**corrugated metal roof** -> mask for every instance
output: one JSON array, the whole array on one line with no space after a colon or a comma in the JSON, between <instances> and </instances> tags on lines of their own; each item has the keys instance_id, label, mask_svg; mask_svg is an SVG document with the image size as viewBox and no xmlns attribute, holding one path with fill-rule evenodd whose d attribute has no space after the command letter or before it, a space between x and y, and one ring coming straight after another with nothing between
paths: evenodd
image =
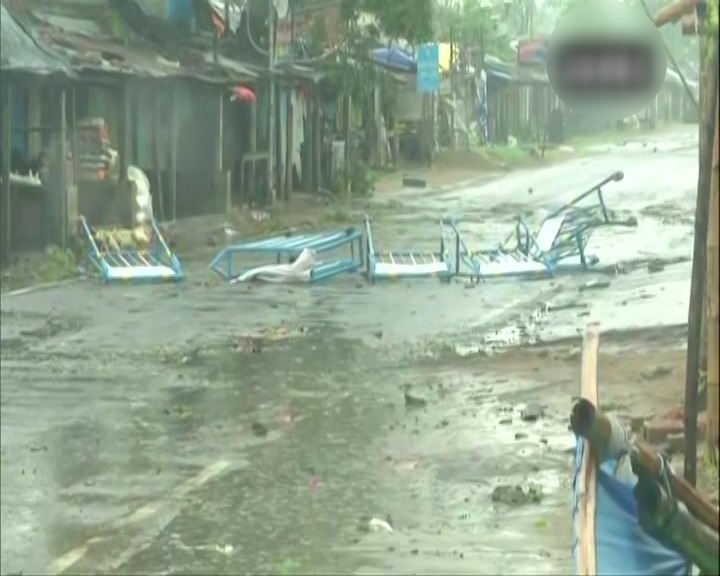
<instances>
[{"instance_id":1,"label":"corrugated metal roof","mask_svg":"<svg viewBox=\"0 0 720 576\"><path fill-rule=\"evenodd\" d=\"M487 74L492 77L509 82L520 84L550 84L545 70L536 69L508 64L495 57L490 56L486 56L484 66Z\"/></svg>"},{"instance_id":2,"label":"corrugated metal roof","mask_svg":"<svg viewBox=\"0 0 720 576\"><path fill-rule=\"evenodd\" d=\"M40 32L40 37L47 46L67 60L73 68L80 71L91 72L124 74L148 78L194 78L213 83L222 83L239 79L252 79L256 77L255 73L238 63L225 58L218 62L218 66L212 67L212 56L197 53L196 57L184 62L167 60L152 50L135 47L126 47L118 43L85 37L52 29L45 29Z\"/></svg>"},{"instance_id":3,"label":"corrugated metal roof","mask_svg":"<svg viewBox=\"0 0 720 576\"><path fill-rule=\"evenodd\" d=\"M18 71L41 75L58 74L72 76L71 68L64 62L42 47L26 32L9 12L4 5L0 5L0 68L4 71Z\"/></svg>"},{"instance_id":4,"label":"corrugated metal roof","mask_svg":"<svg viewBox=\"0 0 720 576\"><path fill-rule=\"evenodd\" d=\"M192 78L213 83L228 83L251 80L257 77L256 73L242 64L226 57L220 57L217 63L200 48L175 43L171 46L142 39L124 43L118 38L120 15L111 9L106 0L1 0L9 6L3 6L2 55L5 69L6 43L13 36L5 31L6 23L12 23L21 31L36 50L46 54L47 58L70 71L133 75L148 78ZM159 13L166 0L138 0L140 10ZM29 54L28 49L22 49L23 54ZM18 22L24 23L28 32ZM150 24L154 17L148 16Z\"/></svg>"}]
</instances>

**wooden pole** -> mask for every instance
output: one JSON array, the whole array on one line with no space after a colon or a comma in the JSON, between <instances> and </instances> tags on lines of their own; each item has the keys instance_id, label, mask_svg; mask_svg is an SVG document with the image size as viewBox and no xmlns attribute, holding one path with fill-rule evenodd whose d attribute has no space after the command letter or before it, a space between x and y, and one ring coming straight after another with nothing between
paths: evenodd
<instances>
[{"instance_id":1,"label":"wooden pole","mask_svg":"<svg viewBox=\"0 0 720 576\"><path fill-rule=\"evenodd\" d=\"M253 200L257 201L255 188L256 184L256 163L254 160L249 163L249 179L248 177L249 187L244 180L240 183L241 191L240 206L242 210L243 200L247 200L249 208ZM258 131L257 116L257 103L251 104L250 147L250 154L255 155L257 151L257 135ZM246 195L245 191L249 189L250 193Z\"/></svg>"},{"instance_id":2,"label":"wooden pole","mask_svg":"<svg viewBox=\"0 0 720 576\"><path fill-rule=\"evenodd\" d=\"M701 57L704 61L700 82L701 110L699 133L699 171L695 217L693 261L692 265L690 301L688 315L688 335L685 386L684 421L685 445L684 476L691 485L696 486L697 470L697 434L698 386L700 375L700 351L704 344L701 340L702 320L704 313L704 297L706 265L706 253L710 184L710 175L713 131L712 120L715 115L714 107L716 102L715 94L717 83L716 59L706 57L707 42L701 40L700 45Z\"/></svg>"},{"instance_id":3,"label":"wooden pole","mask_svg":"<svg viewBox=\"0 0 720 576\"><path fill-rule=\"evenodd\" d=\"M61 88L60 108L60 164L59 168L60 182L60 211L59 244L62 249L66 249L68 237L68 203L67 168L67 116L66 112L67 106L67 91L65 87Z\"/></svg>"},{"instance_id":4,"label":"wooden pole","mask_svg":"<svg viewBox=\"0 0 720 576\"><path fill-rule=\"evenodd\" d=\"M224 88L219 89L218 108L218 128L216 146L216 205L219 212L223 212L226 205L226 192L224 188L226 180L223 174L224 138L223 124L224 108Z\"/></svg>"},{"instance_id":5,"label":"wooden pole","mask_svg":"<svg viewBox=\"0 0 720 576\"><path fill-rule=\"evenodd\" d=\"M170 147L170 183L172 198L172 221L175 222L177 218L177 162L178 140L179 131L178 106L178 98L175 90L172 91L171 114L171 128L170 132L171 136Z\"/></svg>"},{"instance_id":6,"label":"wooden pole","mask_svg":"<svg viewBox=\"0 0 720 576\"><path fill-rule=\"evenodd\" d=\"M374 87L373 94L373 111L375 131L374 155L373 153L374 161L376 166L381 166L384 164L383 160L384 156L383 152L382 133L381 126L382 126L381 103L381 91L378 79Z\"/></svg>"},{"instance_id":7,"label":"wooden pole","mask_svg":"<svg viewBox=\"0 0 720 576\"><path fill-rule=\"evenodd\" d=\"M720 377L719 354L719 318L718 314L720 285L718 269L719 265L718 238L720 213L720 194L718 190L719 162L718 156L720 152L718 142L719 137L718 112L720 105L716 88L715 130L713 142L712 165L707 242L707 278L706 293L707 367L706 380L707 402L707 421L706 440L709 455L716 464L718 460L718 450L720 398L718 391Z\"/></svg>"},{"instance_id":8,"label":"wooden pole","mask_svg":"<svg viewBox=\"0 0 720 576\"><path fill-rule=\"evenodd\" d=\"M597 482L597 460L594 448L591 442L583 439L584 445L580 472L578 494L579 498L578 531L579 543L578 576L592 576L597 575L597 556L595 531ZM596 407L598 406L597 370L599 343L599 332L597 324L589 324L586 330L583 344L581 377L582 397Z\"/></svg>"},{"instance_id":9,"label":"wooden pole","mask_svg":"<svg viewBox=\"0 0 720 576\"><path fill-rule=\"evenodd\" d=\"M307 108L305 127L305 141L308 145L304 146L305 152L303 160L303 189L305 193L313 193L313 170L315 121L315 104L314 87L309 87L307 91L307 100L306 104Z\"/></svg>"},{"instance_id":10,"label":"wooden pole","mask_svg":"<svg viewBox=\"0 0 720 576\"><path fill-rule=\"evenodd\" d=\"M284 196L285 201L290 201L292 193L293 181L293 174L294 140L295 136L294 131L294 122L293 98L296 88L292 83L287 91L287 117L285 169L285 192ZM290 41L288 58L292 69L294 58L295 24L294 1L290 1Z\"/></svg>"},{"instance_id":11,"label":"wooden pole","mask_svg":"<svg viewBox=\"0 0 720 576\"><path fill-rule=\"evenodd\" d=\"M12 143L12 88L8 83L2 103L2 194L4 202L0 208L4 213L0 215L2 219L2 230L4 233L1 240L2 244L2 259L3 263L8 263L11 252L11 165Z\"/></svg>"},{"instance_id":12,"label":"wooden pole","mask_svg":"<svg viewBox=\"0 0 720 576\"><path fill-rule=\"evenodd\" d=\"M73 87L71 94L71 136L72 158L73 184L77 187L78 179L78 149L77 126L77 115L76 92L76 88Z\"/></svg>"},{"instance_id":13,"label":"wooden pole","mask_svg":"<svg viewBox=\"0 0 720 576\"><path fill-rule=\"evenodd\" d=\"M268 0L268 28L269 44L268 67L270 82L268 131L269 153L267 164L267 178L269 198L268 204L273 204L276 199L275 166L276 154L276 125L275 121L277 112L276 107L276 85L274 72L275 58L275 9L272 0Z\"/></svg>"},{"instance_id":14,"label":"wooden pole","mask_svg":"<svg viewBox=\"0 0 720 576\"><path fill-rule=\"evenodd\" d=\"M131 160L130 156L131 151L130 114L130 89L129 84L126 80L122 88L121 95L119 121L119 166L120 170L119 179L120 183L126 183L128 178L127 170ZM135 200L133 197L131 205L134 213Z\"/></svg>"},{"instance_id":15,"label":"wooden pole","mask_svg":"<svg viewBox=\"0 0 720 576\"><path fill-rule=\"evenodd\" d=\"M312 189L312 193L316 193L322 186L321 157L322 159L322 111L319 91L315 85L313 98L315 102L313 120L314 124L313 135L313 143L312 147L313 153L313 172L314 176Z\"/></svg>"},{"instance_id":16,"label":"wooden pole","mask_svg":"<svg viewBox=\"0 0 720 576\"><path fill-rule=\"evenodd\" d=\"M160 220L165 222L164 194L162 176L162 166L160 160L160 136L161 132L160 121L160 96L158 87L156 85L153 90L153 124L152 128L153 158L154 170L156 175L157 195Z\"/></svg>"},{"instance_id":17,"label":"wooden pole","mask_svg":"<svg viewBox=\"0 0 720 576\"><path fill-rule=\"evenodd\" d=\"M343 122L344 154L343 164L344 170L344 184L345 188L344 192L349 193L351 186L350 172L351 154L351 137L352 115L352 95L348 90L344 97L344 102L343 111L344 115ZM395 155L395 166L397 166L397 155ZM395 120L395 129L397 132L397 120Z\"/></svg>"},{"instance_id":18,"label":"wooden pole","mask_svg":"<svg viewBox=\"0 0 720 576\"><path fill-rule=\"evenodd\" d=\"M456 111L455 109L457 100L456 95L456 85L455 62L454 53L455 49L453 29L451 25L450 30L450 59L449 63L450 67L451 91L452 95L452 103L450 123L451 138L450 145L453 150L456 148Z\"/></svg>"},{"instance_id":19,"label":"wooden pole","mask_svg":"<svg viewBox=\"0 0 720 576\"><path fill-rule=\"evenodd\" d=\"M294 119L293 100L292 95L295 87L290 86L288 90L287 103L287 120L285 166L284 201L290 201L292 191L293 159L294 137Z\"/></svg>"}]
</instances>

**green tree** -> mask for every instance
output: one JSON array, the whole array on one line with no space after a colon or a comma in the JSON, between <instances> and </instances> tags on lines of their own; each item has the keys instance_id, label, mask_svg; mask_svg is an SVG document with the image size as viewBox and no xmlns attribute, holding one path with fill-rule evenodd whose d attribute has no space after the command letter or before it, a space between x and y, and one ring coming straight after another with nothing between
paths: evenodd
<instances>
[{"instance_id":1,"label":"green tree","mask_svg":"<svg viewBox=\"0 0 720 576\"><path fill-rule=\"evenodd\" d=\"M379 26L384 34L391 39L403 39L413 44L417 44L431 40L433 36L433 22L434 4L433 0L341 0L341 12L345 20L349 22L354 21L359 14L365 12L375 15Z\"/></svg>"},{"instance_id":2,"label":"green tree","mask_svg":"<svg viewBox=\"0 0 720 576\"><path fill-rule=\"evenodd\" d=\"M439 41L446 42L452 40L460 46L480 48L484 54L490 54L500 58L509 58L513 56L510 49L510 39L506 32L501 31L499 24L502 18L491 5L480 0L465 0L460 4L450 2L440 5L436 8L435 29L435 36Z\"/></svg>"}]
</instances>

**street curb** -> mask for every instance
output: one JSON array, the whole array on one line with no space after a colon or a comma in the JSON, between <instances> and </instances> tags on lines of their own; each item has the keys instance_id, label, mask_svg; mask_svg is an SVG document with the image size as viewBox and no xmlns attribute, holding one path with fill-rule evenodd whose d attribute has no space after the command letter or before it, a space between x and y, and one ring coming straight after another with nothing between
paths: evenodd
<instances>
[{"instance_id":1,"label":"street curb","mask_svg":"<svg viewBox=\"0 0 720 576\"><path fill-rule=\"evenodd\" d=\"M77 278L72 278L64 280L34 285L6 292L0 293L0 297L5 298L7 297L20 296L35 292L56 288L77 283L86 280L82 277Z\"/></svg>"}]
</instances>

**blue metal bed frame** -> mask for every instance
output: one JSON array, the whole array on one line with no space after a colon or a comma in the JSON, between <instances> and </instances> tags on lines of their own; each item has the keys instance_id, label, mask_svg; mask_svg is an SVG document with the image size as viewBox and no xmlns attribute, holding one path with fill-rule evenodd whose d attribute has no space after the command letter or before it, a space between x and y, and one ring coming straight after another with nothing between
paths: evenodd
<instances>
[{"instance_id":1,"label":"blue metal bed frame","mask_svg":"<svg viewBox=\"0 0 720 576\"><path fill-rule=\"evenodd\" d=\"M355 272L361 268L364 260L363 253L362 232L351 227L344 230L309 234L285 235L251 241L227 246L218 252L210 264L210 268L226 280L232 280L257 266L235 267L235 260L237 256L260 255L274 255L277 263L282 263L284 257L290 260L294 259L305 249L313 250L317 255L348 246L350 253L348 257L318 263L312 268L310 282L313 283L323 281L340 274Z\"/></svg>"},{"instance_id":2,"label":"blue metal bed frame","mask_svg":"<svg viewBox=\"0 0 720 576\"><path fill-rule=\"evenodd\" d=\"M438 251L414 251L404 250L380 251L376 249L370 216L365 215L366 252L367 256L366 273L369 281L374 284L379 280L387 280L437 278L443 281L449 281L451 277L464 275L471 276L476 274L474 262L468 257L469 253L457 227L450 225L450 220L440 219L440 242Z\"/></svg>"},{"instance_id":3,"label":"blue metal bed frame","mask_svg":"<svg viewBox=\"0 0 720 576\"><path fill-rule=\"evenodd\" d=\"M636 222L629 220L616 220L605 204L602 189L608 183L622 181L624 173L617 171L547 216L536 233L531 232L527 223L522 217L518 217L515 228L497 248L481 250L465 256L474 262L477 273L476 280L495 277L550 277L559 272L584 272L598 263L597 257L586 254L586 247L593 232L599 228L609 226L635 226ZM585 200L596 195L597 202L589 206L578 206ZM459 235L457 221L449 219L448 223ZM551 237L547 244L546 234Z\"/></svg>"},{"instance_id":4,"label":"blue metal bed frame","mask_svg":"<svg viewBox=\"0 0 720 576\"><path fill-rule=\"evenodd\" d=\"M148 250L139 249L133 250L102 250L96 242L92 231L85 217L80 216L80 222L81 228L84 233L87 246L85 256L89 268L98 272L102 283L132 283L175 282L182 281L185 277L183 269L177 257L170 249L164 239L155 220L151 220L152 244Z\"/></svg>"}]
</instances>

